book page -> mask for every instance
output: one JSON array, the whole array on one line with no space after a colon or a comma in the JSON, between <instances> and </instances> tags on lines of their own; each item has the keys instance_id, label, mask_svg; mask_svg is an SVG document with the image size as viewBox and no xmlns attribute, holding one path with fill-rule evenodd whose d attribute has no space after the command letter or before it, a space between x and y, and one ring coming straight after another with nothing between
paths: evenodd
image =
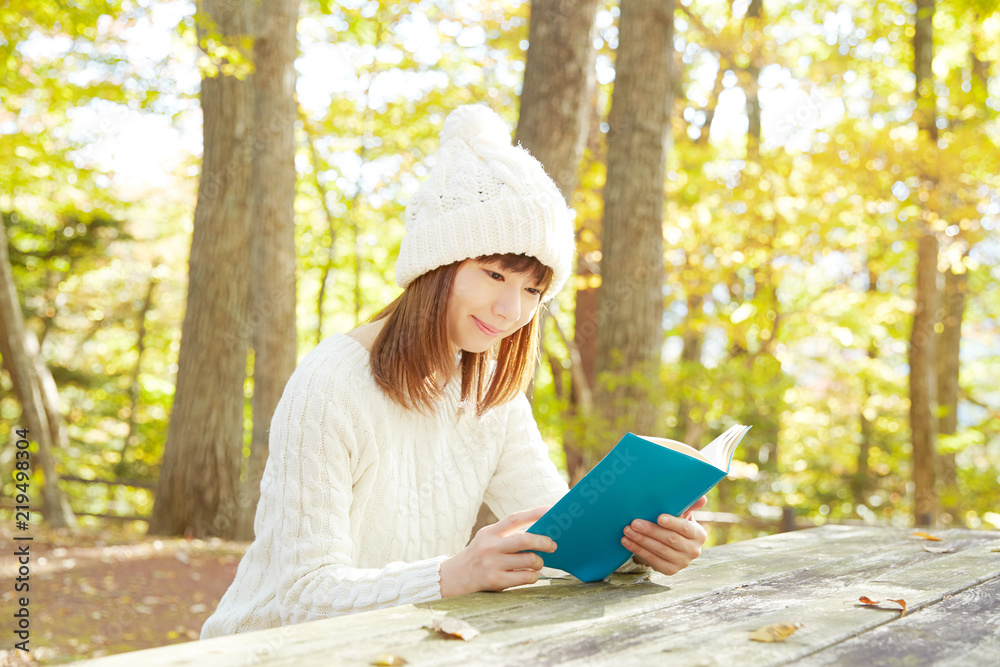
<instances>
[{"instance_id":1,"label":"book page","mask_svg":"<svg viewBox=\"0 0 1000 667\"><path fill-rule=\"evenodd\" d=\"M731 459L736 447L750 427L739 425L734 425L728 429L699 451L688 445L675 440L646 436L639 436L646 440L702 461L724 472L728 470Z\"/></svg>"},{"instance_id":2,"label":"book page","mask_svg":"<svg viewBox=\"0 0 1000 667\"><path fill-rule=\"evenodd\" d=\"M728 471L733 454L738 444L750 429L750 427L737 424L732 426L703 449L702 453L712 460L720 470Z\"/></svg>"},{"instance_id":3,"label":"book page","mask_svg":"<svg viewBox=\"0 0 1000 667\"><path fill-rule=\"evenodd\" d=\"M638 436L653 443L677 452L702 461L717 468L722 469L715 461L711 460L701 452L686 444L670 439L647 436Z\"/></svg>"}]
</instances>

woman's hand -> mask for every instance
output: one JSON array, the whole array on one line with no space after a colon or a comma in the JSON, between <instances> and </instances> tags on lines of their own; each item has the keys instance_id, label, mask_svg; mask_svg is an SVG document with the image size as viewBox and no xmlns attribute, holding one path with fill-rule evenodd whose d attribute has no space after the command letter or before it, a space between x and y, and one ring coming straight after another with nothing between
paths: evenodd
<instances>
[{"instance_id":1,"label":"woman's hand","mask_svg":"<svg viewBox=\"0 0 1000 667\"><path fill-rule=\"evenodd\" d=\"M440 568L440 586L442 598L478 591L499 591L510 587L533 583L538 580L538 571L543 565L542 557L534 553L518 553L526 551L537 551L552 552L557 548L555 543L550 537L518 531L518 529L539 519L550 508L540 507L514 513L494 524L480 529L467 547L453 557L442 562Z\"/></svg>"},{"instance_id":2,"label":"woman's hand","mask_svg":"<svg viewBox=\"0 0 1000 667\"><path fill-rule=\"evenodd\" d=\"M637 519L624 529L623 545L635 555L636 559L663 574L672 575L687 567L691 561L700 556L702 547L707 538L707 534L703 527L693 520L693 512L706 504L708 498L704 496L679 518L666 514L659 515L657 523Z\"/></svg>"}]
</instances>

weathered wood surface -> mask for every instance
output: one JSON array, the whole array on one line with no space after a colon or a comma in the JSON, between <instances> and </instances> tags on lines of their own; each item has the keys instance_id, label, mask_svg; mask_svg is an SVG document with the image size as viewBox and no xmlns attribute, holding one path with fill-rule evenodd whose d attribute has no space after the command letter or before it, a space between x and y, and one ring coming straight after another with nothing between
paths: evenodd
<instances>
[{"instance_id":1,"label":"weathered wood surface","mask_svg":"<svg viewBox=\"0 0 1000 667\"><path fill-rule=\"evenodd\" d=\"M272 665L369 665L380 654L400 655L411 665L573 665L596 664L631 665L859 665L1000 665L1000 532L953 530L934 531L944 541L930 542L912 536L910 529L828 526L707 549L690 567L674 577L615 575L609 583L582 584L574 580L554 579L500 593L480 593L424 604L398 607L203 642L194 642L108 657L86 663L105 667L209 664L221 666ZM435 610L465 620L483 633L471 641L444 638L425 628ZM783 643L751 642L749 632L772 623L802 623L802 627ZM862 595L875 600L906 599L907 611L903 617L892 602L875 609L858 603ZM955 547L951 553L930 553L922 547Z\"/></svg>"}]
</instances>

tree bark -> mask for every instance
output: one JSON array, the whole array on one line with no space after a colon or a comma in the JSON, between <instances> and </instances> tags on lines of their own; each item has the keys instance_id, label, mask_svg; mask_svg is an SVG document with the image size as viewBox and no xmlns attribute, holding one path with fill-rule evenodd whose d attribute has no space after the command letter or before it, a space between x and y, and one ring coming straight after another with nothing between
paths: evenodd
<instances>
[{"instance_id":1,"label":"tree bark","mask_svg":"<svg viewBox=\"0 0 1000 667\"><path fill-rule=\"evenodd\" d=\"M294 132L297 115L294 60L297 54L296 28L299 8L297 0L261 0L256 6L254 54L255 72L251 78L256 136L252 175L251 254L254 268L251 293L254 359L252 408L253 420L252 443L244 492L239 499L242 513L238 539L250 540L253 536L253 521L260 494L260 484L267 459L270 423L287 381L295 369L297 353L294 202L296 181Z\"/></svg>"},{"instance_id":2,"label":"tree bark","mask_svg":"<svg viewBox=\"0 0 1000 667\"><path fill-rule=\"evenodd\" d=\"M944 273L944 287L942 307L943 316L941 322L942 328L937 340L937 384L938 430L939 434L953 435L958 431L957 413L959 390L961 331L966 299L967 280L965 272L957 273L951 268ZM939 460L940 482L943 510L955 518L959 511L955 502L958 498L956 457L954 452L941 453Z\"/></svg>"},{"instance_id":3,"label":"tree bark","mask_svg":"<svg viewBox=\"0 0 1000 667\"><path fill-rule=\"evenodd\" d=\"M50 394L56 386L40 357L36 335L26 326L14 282L9 256L6 225L0 216L0 356L10 377L14 392L22 407L22 417L29 432L26 440L37 442L38 450L29 474L40 468L43 474L41 493L42 506L41 513L48 525L54 528L65 528L75 532L77 525L75 516L59 486L53 452L55 446L65 447L67 442L57 401L46 400L46 384L50 385Z\"/></svg>"},{"instance_id":4,"label":"tree bark","mask_svg":"<svg viewBox=\"0 0 1000 667\"><path fill-rule=\"evenodd\" d=\"M943 310L942 327L938 340L937 359L937 401L939 408L939 432L945 434L954 434L957 429L957 407L959 391L959 376L961 331L966 299L966 274L949 269L944 274Z\"/></svg>"},{"instance_id":5,"label":"tree bark","mask_svg":"<svg viewBox=\"0 0 1000 667\"><path fill-rule=\"evenodd\" d=\"M860 438L856 469L852 482L852 496L856 505L867 505L870 485L870 455L874 442L875 430L873 420L869 419L865 412L868 403L872 396L872 390L870 378L870 371L865 371L862 375L862 393L863 399L859 416L859 432ZM869 266L867 291L869 295L875 295L878 291L878 274ZM878 346L874 335L869 343L867 353L868 359L874 362L878 357ZM873 258L869 257L869 263Z\"/></svg>"},{"instance_id":6,"label":"tree bark","mask_svg":"<svg viewBox=\"0 0 1000 667\"><path fill-rule=\"evenodd\" d=\"M604 217L602 227L602 282L598 292L599 310L597 365L598 383L594 404L599 405L608 431L598 427L596 434L607 448L607 436L624 428L647 434L655 429L660 393L659 371L663 334L663 232L665 163L670 137L670 110L672 106L673 0L638 0L621 4L615 83L609 119L607 174Z\"/></svg>"},{"instance_id":7,"label":"tree bark","mask_svg":"<svg viewBox=\"0 0 1000 667\"><path fill-rule=\"evenodd\" d=\"M759 78L761 69L760 56L760 44L763 38L763 0L750 0L745 16L744 27L744 38L749 46L749 63L746 69L747 79L744 89L746 100L746 110L748 119L747 148L748 159L752 161L759 161L759 150L761 135L761 106L759 100Z\"/></svg>"},{"instance_id":8,"label":"tree bark","mask_svg":"<svg viewBox=\"0 0 1000 667\"><path fill-rule=\"evenodd\" d=\"M577 171L587 136L590 97L596 84L594 39L597 33L596 24L597 0L532 0L529 40L518 122L515 137L545 168L567 200L572 201L577 182Z\"/></svg>"},{"instance_id":9,"label":"tree bark","mask_svg":"<svg viewBox=\"0 0 1000 667\"><path fill-rule=\"evenodd\" d=\"M910 401L910 421L912 437L915 524L921 526L933 526L936 520L937 498L935 489L936 477L936 421L934 413L934 377L936 289L938 242L932 233L923 233L918 241L916 305L910 339L909 359L910 369L909 385Z\"/></svg>"},{"instance_id":10,"label":"tree bark","mask_svg":"<svg viewBox=\"0 0 1000 667\"><path fill-rule=\"evenodd\" d=\"M916 525L933 526L936 522L937 507L936 480L936 438L934 362L935 354L935 325L937 306L937 263L939 244L924 215L918 230L915 307L910 339L909 360L910 425L913 443L914 520ZM925 148L927 156L921 170L928 169L936 151L937 133L932 72L933 46L932 22L934 10L934 0L917 0L917 11L913 36L916 112L920 142ZM922 174L923 188L932 190L934 185L929 176Z\"/></svg>"},{"instance_id":11,"label":"tree bark","mask_svg":"<svg viewBox=\"0 0 1000 667\"><path fill-rule=\"evenodd\" d=\"M690 291L687 298L687 312L682 331L682 339L683 345L680 357L681 367L681 392L691 392L689 388L697 386L691 371L701 366L702 346L702 335L698 328L698 322L704 301L703 295L689 287ZM686 394L682 393L678 408L678 428L682 436L682 442L698 447L705 430L704 414L691 415L697 404Z\"/></svg>"},{"instance_id":12,"label":"tree bark","mask_svg":"<svg viewBox=\"0 0 1000 667\"><path fill-rule=\"evenodd\" d=\"M239 516L239 498L243 440L244 392L248 344L252 331L248 317L249 249L248 201L250 197L253 109L249 82L220 72L203 76L200 96L204 122L204 147L190 259L187 308L183 324L176 393L149 531L153 534L234 537ZM199 6L221 39L228 41L251 35L253 0L204 0Z\"/></svg>"},{"instance_id":13,"label":"tree bark","mask_svg":"<svg viewBox=\"0 0 1000 667\"><path fill-rule=\"evenodd\" d=\"M592 44L596 35L597 0L532 0L529 30L529 40L515 141L524 146L544 167L568 202L572 203L578 180L578 169L587 139L592 98L596 88L595 51ZM578 445L568 431L563 442L571 479L579 475ZM574 368L571 372L574 397L590 392L590 386L581 389L578 384L585 375ZM573 398L571 410L577 414L586 414L586 409ZM571 355L571 363L575 365L580 359Z\"/></svg>"}]
</instances>

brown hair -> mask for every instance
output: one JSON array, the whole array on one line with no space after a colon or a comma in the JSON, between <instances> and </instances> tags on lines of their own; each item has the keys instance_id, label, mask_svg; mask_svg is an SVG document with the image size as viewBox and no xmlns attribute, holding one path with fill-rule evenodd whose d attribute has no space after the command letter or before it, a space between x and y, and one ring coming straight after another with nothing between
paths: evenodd
<instances>
[{"instance_id":1,"label":"brown hair","mask_svg":"<svg viewBox=\"0 0 1000 667\"><path fill-rule=\"evenodd\" d=\"M453 351L448 339L447 309L456 273L462 262L456 262L432 270L420 276L407 286L403 293L368 321L387 319L371 348L371 368L375 381L390 398L405 408L418 410L422 413L432 412L443 393L433 378L449 377L454 366ZM474 400L477 415L511 400L528 387L535 369L538 354L537 335L541 306L528 323L483 353L461 352L461 401ZM526 274L536 281L543 294L551 282L553 270L531 256L511 254L495 254L478 257L477 261L498 263L503 270ZM486 376L490 360L497 361L492 374Z\"/></svg>"}]
</instances>

